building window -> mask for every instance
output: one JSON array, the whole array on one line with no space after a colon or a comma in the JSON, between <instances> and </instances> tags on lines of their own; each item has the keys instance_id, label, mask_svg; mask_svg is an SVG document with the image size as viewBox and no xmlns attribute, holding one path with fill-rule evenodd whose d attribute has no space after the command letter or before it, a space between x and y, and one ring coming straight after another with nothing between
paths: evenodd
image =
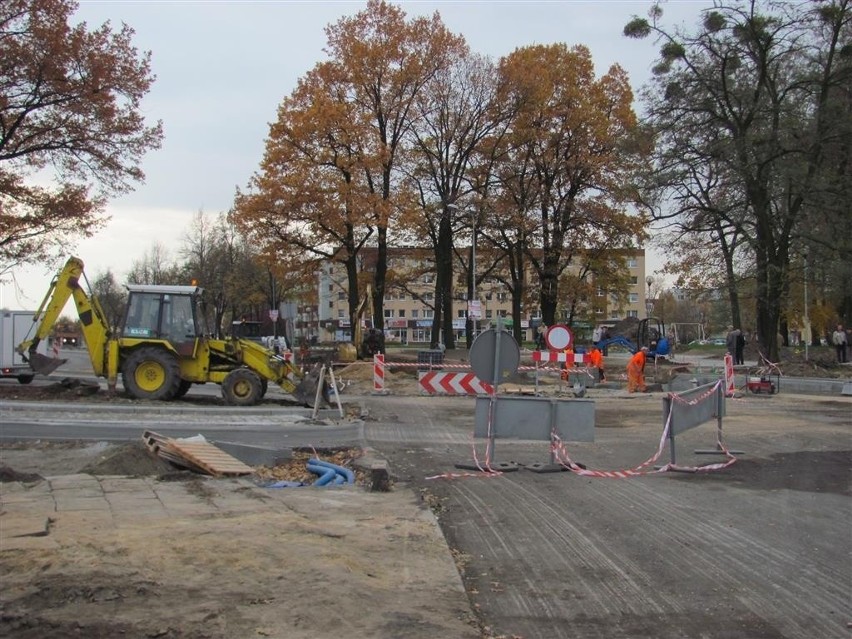
<instances>
[{"instance_id":1,"label":"building window","mask_svg":"<svg viewBox=\"0 0 852 639\"><path fill-rule=\"evenodd\" d=\"M334 307L334 302L331 300L329 300L328 303L328 308L331 309Z\"/></svg>"},{"instance_id":2,"label":"building window","mask_svg":"<svg viewBox=\"0 0 852 639\"><path fill-rule=\"evenodd\" d=\"M405 309L400 309L399 312L398 317L403 318L406 316L406 312Z\"/></svg>"},{"instance_id":3,"label":"building window","mask_svg":"<svg viewBox=\"0 0 852 639\"><path fill-rule=\"evenodd\" d=\"M599 297L603 297L605 296L605 292L603 288L602 287L598 287L596 291L596 296Z\"/></svg>"},{"instance_id":4,"label":"building window","mask_svg":"<svg viewBox=\"0 0 852 639\"><path fill-rule=\"evenodd\" d=\"M638 277L636 276L631 276L631 284L633 285L637 285L638 283Z\"/></svg>"},{"instance_id":5,"label":"building window","mask_svg":"<svg viewBox=\"0 0 852 639\"><path fill-rule=\"evenodd\" d=\"M636 310L631 310L627 312L627 317L634 318L638 318L638 311Z\"/></svg>"},{"instance_id":6,"label":"building window","mask_svg":"<svg viewBox=\"0 0 852 639\"><path fill-rule=\"evenodd\" d=\"M384 309L384 317L387 318L393 318L394 316L394 310L392 309Z\"/></svg>"},{"instance_id":7,"label":"building window","mask_svg":"<svg viewBox=\"0 0 852 639\"><path fill-rule=\"evenodd\" d=\"M338 309L338 319L344 319L345 315L344 314L344 310L342 309Z\"/></svg>"},{"instance_id":8,"label":"building window","mask_svg":"<svg viewBox=\"0 0 852 639\"><path fill-rule=\"evenodd\" d=\"M626 261L628 269L629 268L637 268L638 264L638 262L636 258L628 258Z\"/></svg>"},{"instance_id":9,"label":"building window","mask_svg":"<svg viewBox=\"0 0 852 639\"><path fill-rule=\"evenodd\" d=\"M630 293L629 296L629 301L631 304L638 303L639 299L638 293Z\"/></svg>"},{"instance_id":10,"label":"building window","mask_svg":"<svg viewBox=\"0 0 852 639\"><path fill-rule=\"evenodd\" d=\"M491 320L493 316L493 312L491 309L487 309L485 312L485 319L490 320Z\"/></svg>"},{"instance_id":11,"label":"building window","mask_svg":"<svg viewBox=\"0 0 852 639\"><path fill-rule=\"evenodd\" d=\"M331 282L328 286L328 290L329 292L333 292L333 288L334 286Z\"/></svg>"},{"instance_id":12,"label":"building window","mask_svg":"<svg viewBox=\"0 0 852 639\"><path fill-rule=\"evenodd\" d=\"M432 319L434 314L432 309L423 309L423 316L422 314L423 319Z\"/></svg>"},{"instance_id":13,"label":"building window","mask_svg":"<svg viewBox=\"0 0 852 639\"><path fill-rule=\"evenodd\" d=\"M346 298L346 293L342 291L340 292L338 292L338 300L345 300Z\"/></svg>"},{"instance_id":14,"label":"building window","mask_svg":"<svg viewBox=\"0 0 852 639\"><path fill-rule=\"evenodd\" d=\"M419 312L419 310L417 309L412 309L411 313L411 317L414 319L418 318Z\"/></svg>"}]
</instances>

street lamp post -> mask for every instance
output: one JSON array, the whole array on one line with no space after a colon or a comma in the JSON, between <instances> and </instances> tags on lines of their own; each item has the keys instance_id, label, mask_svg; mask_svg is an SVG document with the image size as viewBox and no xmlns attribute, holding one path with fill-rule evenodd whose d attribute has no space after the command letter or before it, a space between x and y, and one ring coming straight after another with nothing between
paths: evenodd
<instances>
[{"instance_id":1,"label":"street lamp post","mask_svg":"<svg viewBox=\"0 0 852 639\"><path fill-rule=\"evenodd\" d=\"M653 277L649 275L646 278L647 289L646 302L645 304L646 308L646 317L650 318L653 307L653 303L651 299L651 287L654 281Z\"/></svg>"},{"instance_id":2,"label":"street lamp post","mask_svg":"<svg viewBox=\"0 0 852 639\"><path fill-rule=\"evenodd\" d=\"M468 297L468 322L470 325L470 330L468 334L471 336L471 340L468 344L469 349L475 336L478 323L477 318L471 318L471 304L476 297L476 219L475 214L472 210L470 214L472 229L472 237L471 252L470 271Z\"/></svg>"}]
</instances>

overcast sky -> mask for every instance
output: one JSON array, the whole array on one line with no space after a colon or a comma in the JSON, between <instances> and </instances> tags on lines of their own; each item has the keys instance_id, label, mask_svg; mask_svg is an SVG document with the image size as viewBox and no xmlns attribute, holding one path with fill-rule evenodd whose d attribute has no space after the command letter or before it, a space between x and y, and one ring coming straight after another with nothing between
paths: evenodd
<instances>
[{"instance_id":1,"label":"overcast sky","mask_svg":"<svg viewBox=\"0 0 852 639\"><path fill-rule=\"evenodd\" d=\"M69 247L69 252L83 259L89 279L110 268L121 284L133 261L138 260L158 241L176 258L180 241L193 215L200 210L214 217L230 208L236 188L245 186L261 160L269 123L275 119L277 106L295 87L298 79L324 57L325 27L364 8L367 2L270 0L261 1L179 0L80 0L76 19L94 28L109 20L117 30L123 21L135 30L134 44L141 51L151 51L155 82L142 107L149 121L163 120L164 138L162 149L148 153L143 164L147 180L132 193L109 203L110 224L95 237ZM524 45L560 43L588 45L599 75L616 62L627 70L635 91L648 80L656 51L653 42L623 38L622 29L633 15L646 15L651 0L609 0L497 1L398 1L409 17L439 12L448 29L464 36L473 51L499 58ZM0 308L33 309L41 302L57 266L18 269L13 274L18 284L0 283ZM665 22L692 25L711 0L664 0ZM662 265L654 258L649 271Z\"/></svg>"}]
</instances>

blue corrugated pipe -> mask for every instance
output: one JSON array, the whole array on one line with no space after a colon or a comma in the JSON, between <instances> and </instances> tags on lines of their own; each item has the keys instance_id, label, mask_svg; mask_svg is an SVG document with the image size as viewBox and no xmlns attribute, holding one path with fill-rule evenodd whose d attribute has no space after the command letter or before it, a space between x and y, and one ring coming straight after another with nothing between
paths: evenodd
<instances>
[{"instance_id":1,"label":"blue corrugated pipe","mask_svg":"<svg viewBox=\"0 0 852 639\"><path fill-rule=\"evenodd\" d=\"M337 475L338 474L344 477L347 484L355 484L355 476L354 472L347 468L322 460L315 458L311 458L307 463L326 468L333 469Z\"/></svg>"},{"instance_id":2,"label":"blue corrugated pipe","mask_svg":"<svg viewBox=\"0 0 852 639\"><path fill-rule=\"evenodd\" d=\"M324 486L335 480L337 473L333 468L329 468L309 462L307 465L307 470L315 474L320 475L313 485L316 486Z\"/></svg>"}]
</instances>

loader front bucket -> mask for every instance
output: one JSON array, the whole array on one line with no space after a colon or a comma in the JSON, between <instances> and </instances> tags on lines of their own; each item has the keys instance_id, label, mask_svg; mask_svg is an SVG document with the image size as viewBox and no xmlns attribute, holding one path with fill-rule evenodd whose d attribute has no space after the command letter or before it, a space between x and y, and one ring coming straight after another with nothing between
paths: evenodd
<instances>
[{"instance_id":1,"label":"loader front bucket","mask_svg":"<svg viewBox=\"0 0 852 639\"><path fill-rule=\"evenodd\" d=\"M68 361L67 359L52 358L38 353L33 353L29 355L29 360L28 362L33 371L40 374L49 375L60 366Z\"/></svg>"},{"instance_id":2,"label":"loader front bucket","mask_svg":"<svg viewBox=\"0 0 852 639\"><path fill-rule=\"evenodd\" d=\"M314 370L307 373L298 384L292 394L298 402L314 409L317 396L317 388L320 381L320 371ZM319 398L321 407L323 402L330 404L328 395L329 391L327 384L323 384L323 388Z\"/></svg>"}]
</instances>

